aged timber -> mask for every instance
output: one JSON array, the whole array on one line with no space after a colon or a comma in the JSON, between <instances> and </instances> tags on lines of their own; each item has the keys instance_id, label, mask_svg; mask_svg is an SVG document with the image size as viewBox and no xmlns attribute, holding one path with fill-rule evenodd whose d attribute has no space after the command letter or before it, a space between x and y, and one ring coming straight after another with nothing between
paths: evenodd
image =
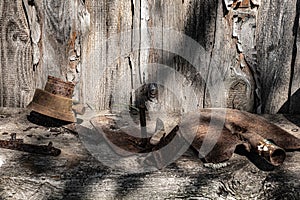
<instances>
[{"instance_id":1,"label":"aged timber","mask_svg":"<svg viewBox=\"0 0 300 200\"><path fill-rule=\"evenodd\" d=\"M121 104L130 104L135 98L134 90L159 78L169 89L180 91L177 98L184 99L181 106L185 109L191 107L210 107L215 98L211 100L209 86L216 84L216 75L220 75L225 87L226 101L223 106L264 113L298 113L299 89L299 32L299 0L294 0L281 2L268 0L211 0L162 0L153 2L142 0L121 1L105 0L80 0L60 1L56 0L12 1L5 0L0 3L0 43L1 47L0 62L0 106L26 107L32 98L36 88L43 88L48 75L59 77L66 81L71 81L76 84L74 100L80 103L87 103L98 110L119 108ZM163 34L168 30L175 30L190 37L205 50L205 61L203 69L199 71L180 55L160 49L155 49L154 44L161 44L164 48L171 44L180 49L183 45L177 42L185 38L173 38ZM166 94L164 103L171 107L175 107L177 102L169 99ZM162 65L168 66L169 72L166 76L160 77ZM139 49L142 40L150 49ZM156 28L159 33L151 32L151 28ZM195 98L189 101L185 100L186 96ZM111 38L115 41L111 44L106 42ZM184 93L189 89L194 92ZM191 51L190 56L196 56Z\"/></svg>"},{"instance_id":2,"label":"aged timber","mask_svg":"<svg viewBox=\"0 0 300 200\"><path fill-rule=\"evenodd\" d=\"M46 156L4 149L0 149L0 199L142 199L182 199L186 198L201 199L300 199L299 171L300 154L296 152L288 152L284 163L281 167L268 166L259 169L260 164L254 162L258 160L254 157L250 158L253 162L242 156L236 154L228 161L219 165L204 164L191 152L187 153L178 160L160 171L145 173L126 174L103 165L91 156L77 136L63 128L49 128L38 126L27 121L28 111L19 109L1 109L0 116L0 139L7 140L9 137L8 133L14 132L27 143L34 144L46 144L51 140L62 153L56 157ZM300 118L295 116L270 115L265 117L290 133L299 137Z\"/></svg>"}]
</instances>

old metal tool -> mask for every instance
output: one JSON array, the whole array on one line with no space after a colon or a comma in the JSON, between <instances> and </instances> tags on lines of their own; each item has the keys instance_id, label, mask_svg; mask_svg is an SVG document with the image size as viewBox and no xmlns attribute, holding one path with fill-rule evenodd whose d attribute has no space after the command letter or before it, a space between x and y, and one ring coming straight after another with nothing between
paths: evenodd
<instances>
[{"instance_id":1,"label":"old metal tool","mask_svg":"<svg viewBox=\"0 0 300 200\"><path fill-rule=\"evenodd\" d=\"M24 143L23 139L17 139L16 137L16 133L12 133L11 135L11 139L9 140L0 140L0 148L4 148L14 150L22 151L30 153L40 154L45 155L56 156L60 155L61 151L61 150L54 147L53 148L53 143L50 141L48 145L40 145L28 144Z\"/></svg>"},{"instance_id":2,"label":"old metal tool","mask_svg":"<svg viewBox=\"0 0 300 200\"><path fill-rule=\"evenodd\" d=\"M275 166L279 166L280 165L284 162L286 155L285 151L283 148L279 147L269 140L266 139L254 132L248 130L237 125L233 123L225 123L225 127L233 133L231 134L236 134L242 140L246 141L250 144L252 148L250 150L254 151L256 153Z\"/></svg>"},{"instance_id":3,"label":"old metal tool","mask_svg":"<svg viewBox=\"0 0 300 200\"><path fill-rule=\"evenodd\" d=\"M49 117L67 122L76 122L76 119L72 110L72 97L75 85L74 83L70 82L65 82L62 80L52 76L48 76L48 80L44 90L36 89L33 99L27 107L33 111L43 115Z\"/></svg>"},{"instance_id":4,"label":"old metal tool","mask_svg":"<svg viewBox=\"0 0 300 200\"><path fill-rule=\"evenodd\" d=\"M146 145L148 142L147 136L148 136L147 132L146 111L149 110L147 104L148 106L148 101L152 102L156 102L158 99L158 85L155 83L150 83L146 85L146 90L144 94L142 96L140 102L139 100L140 104L138 106L139 110L140 118L141 134L142 140L141 146L146 146Z\"/></svg>"},{"instance_id":5,"label":"old metal tool","mask_svg":"<svg viewBox=\"0 0 300 200\"><path fill-rule=\"evenodd\" d=\"M289 133L260 116L243 111L232 109L214 108L200 109L200 119L194 114L189 115L184 119L184 123L179 124L182 127L190 127L194 130L196 130L196 134L192 146L206 162L216 163L223 162L231 158L235 150L240 149L247 150L244 152L252 153L259 156L268 162L275 166L281 165L284 162L286 155L285 151L300 150L300 139ZM201 147L207 145L214 144L213 149L205 154L201 151ZM222 125L221 129L217 129L218 125ZM219 130L222 131L220 135L217 134ZM222 114L226 111L226 115ZM212 132L208 132L211 128Z\"/></svg>"}]
</instances>

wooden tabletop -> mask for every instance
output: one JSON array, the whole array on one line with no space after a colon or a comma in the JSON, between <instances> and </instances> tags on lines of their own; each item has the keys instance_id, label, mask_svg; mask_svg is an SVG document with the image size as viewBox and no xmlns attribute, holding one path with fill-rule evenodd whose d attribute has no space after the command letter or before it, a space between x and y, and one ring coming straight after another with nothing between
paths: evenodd
<instances>
[{"instance_id":1,"label":"wooden tabletop","mask_svg":"<svg viewBox=\"0 0 300 200\"><path fill-rule=\"evenodd\" d=\"M62 153L57 157L40 155L5 149L0 149L0 199L111 199L300 199L300 152L287 152L287 157L283 165L279 167L262 169L243 156L235 154L229 161L215 165L203 163L189 151L179 159L162 170L151 172L129 174L123 171L118 171L102 164L87 151L76 133L66 128L48 128L36 125L27 120L28 110L0 108L0 140L10 140L10 133L17 133L17 138L24 139L25 143L41 145L46 145L51 141L54 147L61 149ZM267 119L300 138L300 116L287 116L279 115L264 115Z\"/></svg>"}]
</instances>

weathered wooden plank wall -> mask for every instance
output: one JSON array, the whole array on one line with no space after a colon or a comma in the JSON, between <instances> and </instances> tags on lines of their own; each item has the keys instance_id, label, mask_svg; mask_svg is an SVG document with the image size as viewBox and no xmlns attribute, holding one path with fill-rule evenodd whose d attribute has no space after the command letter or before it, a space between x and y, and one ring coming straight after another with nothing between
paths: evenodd
<instances>
[{"instance_id":1,"label":"weathered wooden plank wall","mask_svg":"<svg viewBox=\"0 0 300 200\"><path fill-rule=\"evenodd\" d=\"M4 0L0 2L0 40L1 50L0 59L1 63L0 74L0 106L21 107L26 106L30 99L35 86L34 83L35 75L32 66L32 48L30 40L30 31L27 23L25 14L22 7L22 3L19 1L13 2Z\"/></svg>"},{"instance_id":2,"label":"weathered wooden plank wall","mask_svg":"<svg viewBox=\"0 0 300 200\"><path fill-rule=\"evenodd\" d=\"M290 113L299 113L300 111L300 106L299 102L300 96L300 58L299 54L300 50L300 28L299 24L300 16L300 1L298 0L297 0L296 7L293 9L296 9L295 17L294 21L293 30L294 43L293 44L293 50L291 66L291 71L292 71L291 75L290 84L291 84L290 91L289 96L290 94L290 105L289 109Z\"/></svg>"},{"instance_id":3,"label":"weathered wooden plank wall","mask_svg":"<svg viewBox=\"0 0 300 200\"><path fill-rule=\"evenodd\" d=\"M214 40L209 68L210 72L207 82L214 84L217 73L220 73L224 83L227 92L226 97L227 102L226 102L225 106L249 111L254 111L254 95L255 85L254 76L255 71L253 70L256 66L252 64L253 59L250 55L255 49L255 44L253 44L255 33L252 26L255 26L257 6L251 7L249 4L242 7L234 4L231 5L226 2L225 9L222 1L218 1L216 19ZM208 98L210 102L215 101Z\"/></svg>"},{"instance_id":4,"label":"weathered wooden plank wall","mask_svg":"<svg viewBox=\"0 0 300 200\"><path fill-rule=\"evenodd\" d=\"M84 42L85 34L89 25L87 13L80 0L76 1L49 1L37 0L33 1L21 0L16 1L1 1L0 5L1 11L1 33L1 60L0 97L1 101L0 106L15 107L24 107L31 101L35 88L43 88L47 79L48 74L72 81L78 82L78 66L81 55L81 46Z\"/></svg>"},{"instance_id":5,"label":"weathered wooden plank wall","mask_svg":"<svg viewBox=\"0 0 300 200\"><path fill-rule=\"evenodd\" d=\"M299 68L299 65L292 64L293 55L299 57L299 53L293 51L295 37L299 31L293 30L295 24L299 18L299 14L296 18L297 7L296 4L297 0L291 1L280 1L282 2L263 0L261 3L261 7L259 11L259 18L257 32L258 67L261 73L262 85L262 99L265 112L276 112L281 109L284 112L289 112L289 105L291 102L286 102L290 100L289 95L289 91L292 87L293 93L296 89L295 87L299 81L297 79L291 80L291 78L295 70L291 68ZM286 108L280 108L286 103ZM293 105L296 102L292 102Z\"/></svg>"},{"instance_id":6,"label":"weathered wooden plank wall","mask_svg":"<svg viewBox=\"0 0 300 200\"><path fill-rule=\"evenodd\" d=\"M240 3L236 1L218 0L209 1L205 0L156 0L152 1L142 0L88 0L48 1L44 0L26 1L4 1L0 2L1 16L1 49L0 106L24 107L28 104L36 87L43 88L48 74L78 83L74 100L86 103L97 109L123 109L134 100L134 90L143 84L154 81L160 81L172 91L176 91L177 100L170 98L170 91L161 95L162 102L170 107L178 106L178 99L184 110L215 105L208 88L212 85L216 85L216 74L220 73L226 90L224 94L227 100L225 106L251 111L272 113L281 112L300 113L298 102L299 98L299 54L296 49L299 44L299 0L286 1L256 0L245 0ZM194 39L205 49L205 66L200 72L177 53L164 51L165 47L177 40L179 49L184 36L175 39L170 35L165 35L169 29L174 29ZM155 49L157 42L161 43L162 49ZM151 47L147 49L139 49L137 45ZM167 66L167 73L162 73L163 65ZM196 97L192 96L190 88L194 88ZM153 27L158 28L156 32L151 31Z\"/></svg>"}]
</instances>

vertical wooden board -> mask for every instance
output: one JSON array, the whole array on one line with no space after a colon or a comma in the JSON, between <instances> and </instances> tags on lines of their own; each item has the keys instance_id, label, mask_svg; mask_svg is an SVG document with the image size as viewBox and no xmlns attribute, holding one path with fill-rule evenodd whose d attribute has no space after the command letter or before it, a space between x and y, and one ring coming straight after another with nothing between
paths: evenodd
<instances>
[{"instance_id":1,"label":"vertical wooden board","mask_svg":"<svg viewBox=\"0 0 300 200\"><path fill-rule=\"evenodd\" d=\"M139 0L131 0L131 11L132 17L131 22L132 20L131 29L132 27L131 42L131 52L128 57L128 62L131 76L130 81L131 86L130 97L130 104L133 105L136 99L136 92L135 92L142 84L142 79L140 67L140 50L139 50L141 38L140 32L141 22L141 1Z\"/></svg>"},{"instance_id":2,"label":"vertical wooden board","mask_svg":"<svg viewBox=\"0 0 300 200\"><path fill-rule=\"evenodd\" d=\"M195 40L200 43L200 45L206 49L207 51L211 52L213 48L215 37L215 29L217 17L217 7L219 1L215 0L203 0L199 1L193 0L182 0L183 6L186 10L184 18L184 30L186 34Z\"/></svg>"},{"instance_id":3,"label":"vertical wooden board","mask_svg":"<svg viewBox=\"0 0 300 200\"><path fill-rule=\"evenodd\" d=\"M151 4L158 2L159 3L158 1L153 1L151 2L147 0L140 0L140 25L139 29L140 33L140 47L144 46L146 47L150 47L151 45L151 29L153 26L153 22L150 20L153 20L152 12L156 12L154 11L156 10L152 9ZM142 84L146 84L148 82L149 76L148 66L150 53L149 49L139 49L139 74Z\"/></svg>"},{"instance_id":4,"label":"vertical wooden board","mask_svg":"<svg viewBox=\"0 0 300 200\"><path fill-rule=\"evenodd\" d=\"M0 82L0 106L13 107L25 107L29 102L33 94L34 86L33 73L33 69L31 65L31 50L30 33L22 5L22 1L5 1L0 2L1 15L0 13L0 33L1 57L0 63L1 67Z\"/></svg>"},{"instance_id":5,"label":"vertical wooden board","mask_svg":"<svg viewBox=\"0 0 300 200\"><path fill-rule=\"evenodd\" d=\"M102 110L109 109L110 100L110 96L112 95L113 86L112 86L114 74L116 70L116 65L119 63L114 59L119 59L115 56L118 55L118 48L117 44L113 48L111 44L107 43L108 38L113 37L117 34L118 24L118 16L119 14L118 1L113 0L111 1L106 0L104 1L100 1L100 10L97 9L97 18L92 18L92 21L96 20L95 24L92 25L97 27L96 32L100 34L95 39L94 48L90 51L95 51L98 47L101 52L101 58L100 63L97 58L96 63L92 63L96 68L91 72L96 74L91 74L91 76L97 75L97 77L92 77L98 81L95 90L99 87L99 91L92 90L91 92L86 95L95 95L94 97L96 108ZM90 89L87 91L91 91L93 85L88 86ZM114 62L109 61L113 60Z\"/></svg>"},{"instance_id":6,"label":"vertical wooden board","mask_svg":"<svg viewBox=\"0 0 300 200\"><path fill-rule=\"evenodd\" d=\"M176 12L178 6L184 10L184 8L181 1L174 1L164 0L159 6L156 12L157 12L156 16L160 15L161 35L161 42L162 46L160 63L166 68L161 70L162 67L157 67L156 72L158 78L168 90L161 95L162 102L169 111L171 111L183 109L184 105L182 92L183 92L182 84L185 80L185 76L180 76L176 70L175 65L176 67L176 57L180 57L183 55L178 55L174 52L175 48L183 48L180 46L182 38L181 36L171 35L167 32L170 30L181 32L183 31L182 29L184 22L180 18L179 12ZM170 52L167 51L168 47L172 47ZM182 24L175 27L176 22Z\"/></svg>"},{"instance_id":7,"label":"vertical wooden board","mask_svg":"<svg viewBox=\"0 0 300 200\"><path fill-rule=\"evenodd\" d=\"M62 31L59 24L64 16L59 16L59 11L59 9L63 9L63 5L65 2L60 4L58 1L43 1L42 4L44 17L43 28L43 38L42 42L43 50L43 59L42 63L44 70L44 81L48 75L50 75L61 78L64 78L61 69L61 62L66 61L65 44L65 35L63 29ZM66 63L65 62L64 66L66 70Z\"/></svg>"},{"instance_id":8,"label":"vertical wooden board","mask_svg":"<svg viewBox=\"0 0 300 200\"><path fill-rule=\"evenodd\" d=\"M87 60L83 66L84 70L83 69L84 94L85 102L98 110L108 109L114 104L119 106L122 105L129 104L130 100L131 86L131 74L129 62L129 57L131 60L131 46L132 10L132 1L91 1L87 4L91 13L91 25L90 36L88 44L88 49Z\"/></svg>"},{"instance_id":9,"label":"vertical wooden board","mask_svg":"<svg viewBox=\"0 0 300 200\"><path fill-rule=\"evenodd\" d=\"M250 111L253 111L255 85L252 72L251 73L250 66L245 62L245 57L252 48L247 46L247 40L245 40L245 36L254 39L254 33L251 26L248 26L246 18L255 19L255 15L250 14L256 11L251 8L231 8L227 11L222 1L219 1L217 5L216 23L214 40L209 63L209 73L207 81L204 107L226 107ZM239 33L234 33L234 28L237 24L235 18L239 17L242 22L239 28ZM246 49L242 50L238 45L245 47Z\"/></svg>"},{"instance_id":10,"label":"vertical wooden board","mask_svg":"<svg viewBox=\"0 0 300 200\"><path fill-rule=\"evenodd\" d=\"M42 83L42 87L45 85L48 74L62 79L66 81L71 81L75 83L79 82L80 67L82 63L82 52L85 44L89 26L89 14L85 6L84 2L80 0L62 1L53 0L49 1L43 0L35 1L34 5L38 11L42 34L41 47L41 67L43 71L41 75ZM81 93L77 87L75 91L75 99L77 102Z\"/></svg>"},{"instance_id":11,"label":"vertical wooden board","mask_svg":"<svg viewBox=\"0 0 300 200\"><path fill-rule=\"evenodd\" d=\"M215 107L226 106L225 97L222 91L217 91L216 88L221 86L216 86L216 84L222 84L225 89L225 84L224 80L226 79L226 74L234 64L236 55L235 43L231 38L231 20L229 16L227 20L224 16L222 4L218 3L218 10L216 18L216 24L215 33L214 44L210 58L209 69L209 74L206 80L206 89L204 107ZM218 96L223 96L224 98L222 101L215 99ZM212 94L213 87L216 93ZM216 92L221 92L220 95Z\"/></svg>"},{"instance_id":12,"label":"vertical wooden board","mask_svg":"<svg viewBox=\"0 0 300 200\"><path fill-rule=\"evenodd\" d=\"M178 66L180 73L185 74L187 80L183 86L183 92L188 87L192 87L197 97L197 103L200 108L205 107L204 103L206 96L205 91L208 74L208 70L210 57L214 47L215 34L216 30L217 2L219 1L208 1L206 0L196 1L182 1L186 8L186 12L184 18L184 29L185 37L190 37L195 42L199 44L204 51L204 61L201 62L199 66L194 66L189 63L182 64L180 61ZM193 98L193 94L184 94L183 96L186 98ZM191 57L197 57L196 52L191 52ZM201 67L201 70L199 71L198 67ZM190 102L187 104L195 104ZM189 48L189 44L186 46Z\"/></svg>"},{"instance_id":13,"label":"vertical wooden board","mask_svg":"<svg viewBox=\"0 0 300 200\"><path fill-rule=\"evenodd\" d=\"M153 1L142 1L147 5L143 7L148 7L148 19L146 24L148 28L149 32L148 36L149 40L148 44L149 48L147 54L147 66L146 70L147 78L146 83L150 83L153 82L158 83L159 87L164 91L168 89L163 80L167 79L167 77L160 77L164 75L169 77L169 74L164 73L160 70L165 63L163 62L164 58L163 43L163 35L162 35L164 28L164 24L168 19L164 18L165 11L165 7L171 6L165 1L159 0L155 0ZM161 104L164 109L166 104L171 104L165 97L165 92L161 92L158 97ZM144 34L144 28L141 24L141 30ZM157 49L155 44L163 48Z\"/></svg>"},{"instance_id":14,"label":"vertical wooden board","mask_svg":"<svg viewBox=\"0 0 300 200\"><path fill-rule=\"evenodd\" d=\"M83 102L96 109L102 101L100 94L103 91L100 91L100 81L102 76L104 72L104 68L106 64L106 44L102 42L102 38L106 38L106 11L105 13L106 5L106 1L98 1L90 0L86 1L88 12L89 10L91 20L90 23L89 36L88 38L87 47L84 60L82 64L81 76L82 78L81 82L82 86L82 93Z\"/></svg>"},{"instance_id":15,"label":"vertical wooden board","mask_svg":"<svg viewBox=\"0 0 300 200\"><path fill-rule=\"evenodd\" d=\"M110 96L110 105L114 107L113 109L122 110L128 110L130 102L132 86L133 75L131 70L132 66L132 62L130 57L132 54L132 20L133 15L132 10L132 1L117 1L118 3L117 7L118 11L117 25L116 34L119 46L111 46L112 51L117 51L115 61L113 64L116 68L113 68L114 77L112 77L112 90Z\"/></svg>"},{"instance_id":16,"label":"vertical wooden board","mask_svg":"<svg viewBox=\"0 0 300 200\"><path fill-rule=\"evenodd\" d=\"M190 20L194 16L190 16L190 9L198 9L197 6L189 7L190 4L195 5L203 3L198 1L167 1L162 5L163 27L164 31L163 32L163 48L172 47L173 52L163 51L163 58L162 63L169 67L170 74L165 77L165 84L169 86L174 94L166 93L164 98L170 100L170 108L175 108L179 102L179 109L186 112L196 110L202 103L204 85L201 78L199 79L197 75L202 74L196 68L193 63L189 63L196 57L198 52L192 52L190 48L194 48L194 44L200 45L199 42L199 38L193 38L193 45L189 43L188 38L197 31L195 26L192 32L186 32L186 19ZM169 34L167 30L173 30L176 34ZM197 17L198 17L202 14L199 10ZM179 53L175 53L178 49L182 49ZM185 52L190 52L190 54ZM177 98L172 98L174 96Z\"/></svg>"},{"instance_id":17,"label":"vertical wooden board","mask_svg":"<svg viewBox=\"0 0 300 200\"><path fill-rule=\"evenodd\" d=\"M294 39L293 56L292 54L294 60L292 60L292 72L291 89L290 105L289 112L292 114L300 114L300 28L299 24L300 12L300 1L298 0L295 8L293 9L296 9L296 14L295 16L293 30Z\"/></svg>"},{"instance_id":18,"label":"vertical wooden board","mask_svg":"<svg viewBox=\"0 0 300 200\"><path fill-rule=\"evenodd\" d=\"M44 70L45 70L43 74L47 77L49 75L55 76L61 78L65 80L68 67L68 41L70 37L71 33L71 27L72 25L71 18L73 14L70 8L73 1L69 1L45 0L42 3L43 12L44 16L43 29L43 38L42 42L43 50L43 56L42 63Z\"/></svg>"},{"instance_id":19,"label":"vertical wooden board","mask_svg":"<svg viewBox=\"0 0 300 200\"><path fill-rule=\"evenodd\" d=\"M176 51L183 48L184 46L189 47L187 43L186 39L196 33L198 28L194 27L188 30L189 23L186 23L187 19L204 15L204 11L202 10L195 16L190 15L194 12L194 7L189 5L199 4L199 8L202 2L198 4L197 1L170 1L167 0L163 1L155 1L149 2L149 18L148 27L157 29L149 35L150 39L150 44L159 43L163 47L160 49L150 49L149 56L149 62L153 63L147 72L149 78L149 82L158 82L168 88L168 92L159 97L163 104L170 108L174 107L178 107L178 100L181 101L181 107L186 111L190 109L196 109L198 105L202 106L202 103L204 84L199 76L200 73L195 70L194 66L182 57L183 55L177 55ZM194 39L196 44L203 39L199 37ZM170 30L178 33L176 34L170 34ZM198 55L188 55L190 57L194 57ZM195 89L197 97L193 95ZM167 52L170 47L172 52ZM193 20L200 21L200 19L191 19ZM180 54L184 54L187 55L185 51ZM174 94L177 98L174 99Z\"/></svg>"},{"instance_id":20,"label":"vertical wooden board","mask_svg":"<svg viewBox=\"0 0 300 200\"><path fill-rule=\"evenodd\" d=\"M289 113L292 114L300 114L300 64L299 53L297 53L297 58L293 75L293 78L291 88L291 94L290 101L289 105L290 105L289 109ZM299 41L297 45L298 47L299 50L300 45ZM287 114L286 109L282 110Z\"/></svg>"},{"instance_id":21,"label":"vertical wooden board","mask_svg":"<svg viewBox=\"0 0 300 200\"><path fill-rule=\"evenodd\" d=\"M293 24L295 17L296 9L296 0L288 1L276 1L262 0L259 10L257 33L258 68L261 74L262 86L262 105L263 103L262 111L266 113L277 113L288 99L291 69L292 52L294 39L293 32Z\"/></svg>"}]
</instances>

